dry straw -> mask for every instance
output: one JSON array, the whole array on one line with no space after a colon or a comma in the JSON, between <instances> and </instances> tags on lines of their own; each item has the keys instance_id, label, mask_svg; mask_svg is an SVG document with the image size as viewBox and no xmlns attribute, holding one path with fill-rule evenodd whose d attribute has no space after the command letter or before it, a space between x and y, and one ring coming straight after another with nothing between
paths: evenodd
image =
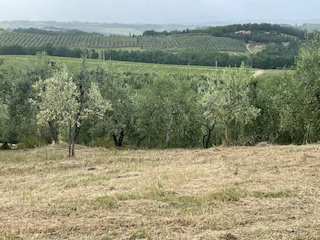
<instances>
[{"instance_id":1,"label":"dry straw","mask_svg":"<svg viewBox=\"0 0 320 240\"><path fill-rule=\"evenodd\" d=\"M0 239L230 239L320 239L320 145L308 145L306 146L217 147L206 150L197 149L191 150L174 149L170 150L118 150L96 149L77 146L78 158L72 159L65 157L66 146L52 146L26 151L20 150L0 152Z\"/></svg>"}]
</instances>

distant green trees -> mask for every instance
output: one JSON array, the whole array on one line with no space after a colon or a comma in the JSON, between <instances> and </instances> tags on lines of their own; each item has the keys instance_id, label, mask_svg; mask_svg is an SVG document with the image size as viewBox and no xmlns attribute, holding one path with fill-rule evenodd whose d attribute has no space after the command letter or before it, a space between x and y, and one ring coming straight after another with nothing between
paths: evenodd
<instances>
[{"instance_id":1,"label":"distant green trees","mask_svg":"<svg viewBox=\"0 0 320 240\"><path fill-rule=\"evenodd\" d=\"M230 55L229 53L225 53L213 51L181 51L177 53L173 53L161 51L147 51L105 50L104 53L105 59L109 59L121 61L140 62L150 63L167 64L190 65L207 66L211 66L226 67L240 66L242 62L255 68L267 69L290 68L294 66L294 60L298 51L298 47L297 45L287 54L287 50L274 50L277 51L277 56L273 53L269 55L270 47L256 55Z\"/></svg>"},{"instance_id":2,"label":"distant green trees","mask_svg":"<svg viewBox=\"0 0 320 240\"><path fill-rule=\"evenodd\" d=\"M47 30L35 28L16 28L18 29L13 29L12 32L23 33L34 34L38 34L54 36L60 35L67 36L80 36L78 35L85 36L92 36L90 35L97 36L103 36L103 34L99 33L92 32L92 33L87 32L75 29L68 29L64 30L58 29L55 31L51 30Z\"/></svg>"},{"instance_id":3,"label":"distant green trees","mask_svg":"<svg viewBox=\"0 0 320 240\"><path fill-rule=\"evenodd\" d=\"M67 47L55 47L51 44L47 44L39 47L23 47L18 45L4 46L0 46L0 55L35 55L39 52L45 51L49 56L56 56L77 58L81 58L83 52L89 52L88 58L95 59L101 58L122 61L167 64L188 65L211 66L217 66L221 67L236 66L240 66L242 61L255 68L267 69L286 68L293 67L295 58L299 49L297 44L291 44L286 47L279 45L268 47L260 53L256 55L232 55L228 53L213 51L195 51L180 51L176 53L162 51L158 50L154 51L143 51L113 50L110 49L99 52L93 49L88 50L79 48L71 49Z\"/></svg>"},{"instance_id":4,"label":"distant green trees","mask_svg":"<svg viewBox=\"0 0 320 240\"><path fill-rule=\"evenodd\" d=\"M98 59L99 55L94 49L89 49L91 50L77 48L73 49L71 49L67 47L55 47L51 44L44 44L46 45L39 46L27 47L23 47L19 45L0 46L0 55L35 55L40 52L46 52L48 55L53 56L70 57L77 58L81 58L83 52L90 52L90 58L94 59Z\"/></svg>"},{"instance_id":5,"label":"distant green trees","mask_svg":"<svg viewBox=\"0 0 320 240\"><path fill-rule=\"evenodd\" d=\"M223 26L215 26L204 28L197 28L193 30L176 31L168 32L144 31L143 35L153 36L179 34L197 33L198 34L210 34L211 36L222 37L226 37L244 40L246 42L250 41L265 42L279 42L277 43L286 42L290 42L293 40L303 40L305 36L305 32L303 30L289 26L282 26L278 24L263 23L259 24L255 23L249 23L245 24L235 24ZM238 32L240 31L247 31L245 32Z\"/></svg>"}]
</instances>

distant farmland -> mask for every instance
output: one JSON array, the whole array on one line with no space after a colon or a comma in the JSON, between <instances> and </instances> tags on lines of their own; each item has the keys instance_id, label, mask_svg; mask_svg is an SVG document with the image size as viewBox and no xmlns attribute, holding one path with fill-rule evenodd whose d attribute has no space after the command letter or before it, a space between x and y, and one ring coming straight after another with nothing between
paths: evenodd
<instances>
[{"instance_id":1,"label":"distant farmland","mask_svg":"<svg viewBox=\"0 0 320 240\"><path fill-rule=\"evenodd\" d=\"M25 47L33 47L42 46L48 44L52 44L53 47L58 47L81 48L118 48L137 47L139 46L137 38L122 36L113 36L89 35L68 36L58 35L32 34L27 33L7 32L0 32L0 42L1 46L18 45Z\"/></svg>"},{"instance_id":2,"label":"distant farmland","mask_svg":"<svg viewBox=\"0 0 320 240\"><path fill-rule=\"evenodd\" d=\"M55 47L82 48L103 49L128 49L134 50L134 49L175 51L184 50L209 50L220 51L245 52L246 48L244 42L242 41L229 38L217 37L201 34L181 34L166 36L113 36L91 35L82 35L72 36L56 35L36 34L2 31L0 34L0 46L18 45L24 47L37 47L49 44Z\"/></svg>"},{"instance_id":3,"label":"distant farmland","mask_svg":"<svg viewBox=\"0 0 320 240\"><path fill-rule=\"evenodd\" d=\"M143 48L147 50L176 50L180 49L185 50L205 50L224 51L241 52L245 52L246 48L244 42L242 41L229 38L219 37L214 37L209 35L187 34L179 34L181 35L159 36L152 36L142 37Z\"/></svg>"}]
</instances>

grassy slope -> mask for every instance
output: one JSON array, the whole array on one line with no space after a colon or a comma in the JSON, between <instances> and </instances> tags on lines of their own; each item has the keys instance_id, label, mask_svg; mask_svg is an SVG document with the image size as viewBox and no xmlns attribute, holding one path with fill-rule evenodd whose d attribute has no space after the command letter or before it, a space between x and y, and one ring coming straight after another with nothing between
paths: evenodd
<instances>
[{"instance_id":1,"label":"grassy slope","mask_svg":"<svg viewBox=\"0 0 320 240\"><path fill-rule=\"evenodd\" d=\"M159 64L141 63L137 63L118 61L109 61L94 60L88 59L87 61L90 67L94 67L99 65L103 65L110 69L124 72L127 71L131 72L150 73L163 73L161 72L170 73L193 74L210 74L214 71L215 67L197 66L173 65ZM23 67L27 65L37 61L37 56L0 56L1 59L4 59L4 64L0 68L1 69L6 69L12 67L10 66ZM75 58L55 57L48 57L52 60L56 62L58 66L65 66L72 71L73 69L77 69L82 61L83 60Z\"/></svg>"},{"instance_id":2,"label":"grassy slope","mask_svg":"<svg viewBox=\"0 0 320 240\"><path fill-rule=\"evenodd\" d=\"M136 73L167 73L198 75L211 75L216 68L207 66L197 66L175 65L158 64L142 63L137 63L117 61L109 61L93 60L89 59L87 61L90 67L94 67L100 65L104 66L112 70L127 72L125 71ZM0 66L0 70L3 69L7 69L12 66L19 67L24 67L30 64L32 64L37 60L36 56L6 56L0 56L0 59L4 59L4 64ZM71 72L76 69L78 69L82 60L75 58L53 57L48 57L52 60L56 62L58 66L66 66ZM285 70L263 70L263 74L280 74ZM258 69L253 69L254 72L259 71Z\"/></svg>"},{"instance_id":3,"label":"grassy slope","mask_svg":"<svg viewBox=\"0 0 320 240\"><path fill-rule=\"evenodd\" d=\"M241 147L227 148L218 147L206 150L134 150L94 149L77 146L77 159L66 158L67 146L49 146L35 150L0 151L0 238L6 239L196 239L317 239L320 235L320 206L319 202L320 190L318 185L320 181L320 145L290 146Z\"/></svg>"}]
</instances>

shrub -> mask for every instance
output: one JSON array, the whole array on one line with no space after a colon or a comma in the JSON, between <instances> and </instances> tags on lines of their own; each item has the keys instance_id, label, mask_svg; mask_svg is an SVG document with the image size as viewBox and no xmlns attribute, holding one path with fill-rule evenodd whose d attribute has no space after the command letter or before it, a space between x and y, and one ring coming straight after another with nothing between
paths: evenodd
<instances>
[{"instance_id":1,"label":"shrub","mask_svg":"<svg viewBox=\"0 0 320 240\"><path fill-rule=\"evenodd\" d=\"M9 143L4 142L6 143L4 143L0 146L0 150L11 150L11 147L7 144Z\"/></svg>"},{"instance_id":2,"label":"shrub","mask_svg":"<svg viewBox=\"0 0 320 240\"><path fill-rule=\"evenodd\" d=\"M93 147L100 147L111 148L115 147L114 142L112 140L104 138L95 138L97 139L93 139L90 143L90 146Z\"/></svg>"},{"instance_id":3,"label":"shrub","mask_svg":"<svg viewBox=\"0 0 320 240\"><path fill-rule=\"evenodd\" d=\"M19 149L34 148L44 145L44 143L39 139L35 137L24 137L18 145L17 149L18 148Z\"/></svg>"}]
</instances>

